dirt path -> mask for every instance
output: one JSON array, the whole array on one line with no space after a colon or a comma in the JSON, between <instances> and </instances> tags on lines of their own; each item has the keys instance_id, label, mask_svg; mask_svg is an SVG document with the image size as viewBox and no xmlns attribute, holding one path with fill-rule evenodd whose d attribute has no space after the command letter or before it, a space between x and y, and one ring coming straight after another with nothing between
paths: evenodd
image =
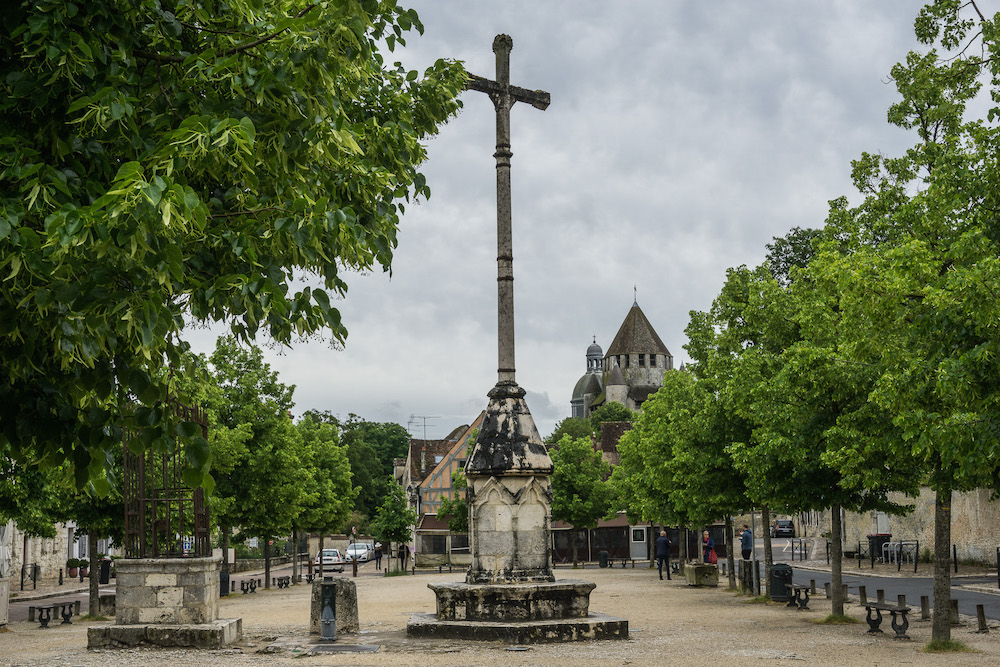
<instances>
[{"instance_id":1,"label":"dirt path","mask_svg":"<svg viewBox=\"0 0 1000 667\"><path fill-rule=\"evenodd\" d=\"M591 597L591 610L629 619L631 640L553 645L533 645L522 651L505 644L406 639L405 624L412 612L433 612L434 598L426 583L432 582L461 580L459 573L395 577L361 576L357 578L361 635L342 635L338 644L379 645L378 653L309 654L314 639L308 636L309 586L226 597L220 604L221 617L243 617L244 640L234 647L221 651L144 649L94 652L86 650L86 622L39 631L36 623L11 623L10 632L0 634L0 665L169 665L239 664L492 665L572 665L741 664L763 661L773 664L871 665L875 664L952 665L1000 664L1000 627L985 635L974 634L970 625L953 629L953 636L982 652L977 654L930 655L920 651L930 634L930 622L913 621L910 626L911 642L894 641L886 620L887 636L869 637L866 625L830 626L814 624L830 609L822 594L811 602L812 611L800 612L778 605L753 604L724 589L694 589L677 580L659 582L654 571L623 569L573 571L559 568L558 578L586 578L598 584ZM854 601L847 613L861 620L864 612Z\"/></svg>"}]
</instances>

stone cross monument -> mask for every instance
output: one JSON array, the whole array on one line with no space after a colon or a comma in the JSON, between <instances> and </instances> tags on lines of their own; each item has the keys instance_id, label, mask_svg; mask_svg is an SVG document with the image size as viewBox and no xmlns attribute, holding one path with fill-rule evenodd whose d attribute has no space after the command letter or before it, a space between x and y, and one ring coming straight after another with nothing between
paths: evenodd
<instances>
[{"instance_id":1,"label":"stone cross monument","mask_svg":"<svg viewBox=\"0 0 1000 667\"><path fill-rule=\"evenodd\" d=\"M551 556L551 475L554 468L524 400L525 392L515 382L510 184L510 108L516 101L526 102L543 110L549 105L549 94L509 85L509 57L513 39L501 33L493 42L497 71L496 82L470 74L466 88L487 93L495 105L497 121L498 313L498 383L489 393L489 404L477 439L465 465L468 487L471 564L464 582L428 583L436 598L436 614L415 613L407 624L407 636L498 641L518 643L628 638L628 621L589 611L589 597L596 584L579 580L554 580Z\"/></svg>"},{"instance_id":2,"label":"stone cross monument","mask_svg":"<svg viewBox=\"0 0 1000 667\"><path fill-rule=\"evenodd\" d=\"M513 285L510 177L510 110L515 102L525 102L544 111L551 99L547 92L526 90L509 84L509 57L512 46L512 38L501 33L492 43L496 59L496 81L470 75L466 88L489 94L496 110L497 225L498 241L498 383L488 394L490 399L483 425L465 467L469 485L471 567L467 575L467 583L490 583L548 581L553 580L550 549L551 461L524 400L525 391L515 382Z\"/></svg>"}]
</instances>

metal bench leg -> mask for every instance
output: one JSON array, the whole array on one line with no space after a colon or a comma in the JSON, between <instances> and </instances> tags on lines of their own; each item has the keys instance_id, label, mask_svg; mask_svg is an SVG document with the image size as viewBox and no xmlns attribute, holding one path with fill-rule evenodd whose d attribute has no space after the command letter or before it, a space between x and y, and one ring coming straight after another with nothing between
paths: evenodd
<instances>
[{"instance_id":1,"label":"metal bench leg","mask_svg":"<svg viewBox=\"0 0 1000 667\"><path fill-rule=\"evenodd\" d=\"M72 624L71 620L74 612L74 603L68 603L63 605L60 609L60 615L62 618L62 624Z\"/></svg>"},{"instance_id":2,"label":"metal bench leg","mask_svg":"<svg viewBox=\"0 0 1000 667\"><path fill-rule=\"evenodd\" d=\"M799 601L799 610L808 610L809 592L807 589L801 591L802 595Z\"/></svg>"},{"instance_id":3,"label":"metal bench leg","mask_svg":"<svg viewBox=\"0 0 1000 667\"><path fill-rule=\"evenodd\" d=\"M47 628L52 616L52 612L51 608L47 607L40 607L37 609L38 615L38 619L40 623L40 628Z\"/></svg>"},{"instance_id":4,"label":"metal bench leg","mask_svg":"<svg viewBox=\"0 0 1000 667\"><path fill-rule=\"evenodd\" d=\"M909 625L906 612L898 612L902 619L898 625L897 622L897 612L891 612L892 617L891 621L891 625L895 633L895 639L910 639L906 634Z\"/></svg>"},{"instance_id":5,"label":"metal bench leg","mask_svg":"<svg viewBox=\"0 0 1000 667\"><path fill-rule=\"evenodd\" d=\"M883 632L880 628L883 619L882 614L880 609L874 609L877 615L876 617L871 616L873 610L870 606L867 610L866 620L869 626L868 633L874 634L878 634Z\"/></svg>"}]
</instances>

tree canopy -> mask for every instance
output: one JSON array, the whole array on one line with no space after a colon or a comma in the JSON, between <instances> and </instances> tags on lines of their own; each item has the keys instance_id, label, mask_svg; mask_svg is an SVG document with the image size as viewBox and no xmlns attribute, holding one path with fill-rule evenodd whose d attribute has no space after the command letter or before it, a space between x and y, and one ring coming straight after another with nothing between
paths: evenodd
<instances>
[{"instance_id":1,"label":"tree canopy","mask_svg":"<svg viewBox=\"0 0 1000 667\"><path fill-rule=\"evenodd\" d=\"M5 2L0 12L0 218L0 416L0 453L22 460L75 466L79 484L108 464L111 448L120 447L125 404L156 405L177 389L162 368L181 365L187 323L224 322L243 343L263 334L280 344L315 334L343 343L348 332L331 300L347 291L345 272L390 267L404 201L431 194L418 168L427 155L422 142L457 110L465 75L459 63L438 61L421 75L385 61L378 47L404 44L407 30L423 31L417 14L392 0L298 4L286 0L235 0L225 3L148 0L75 2Z\"/></svg>"}]
</instances>

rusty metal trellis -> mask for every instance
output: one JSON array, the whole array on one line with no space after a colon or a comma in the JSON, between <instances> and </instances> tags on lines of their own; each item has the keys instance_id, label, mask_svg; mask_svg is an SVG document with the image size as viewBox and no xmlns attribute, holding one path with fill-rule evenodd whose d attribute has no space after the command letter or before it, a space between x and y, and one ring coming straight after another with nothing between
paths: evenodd
<instances>
[{"instance_id":1,"label":"rusty metal trellis","mask_svg":"<svg viewBox=\"0 0 1000 667\"><path fill-rule=\"evenodd\" d=\"M172 452L160 454L148 451L138 455L131 452L128 446L129 440L139 436L135 430L126 428L123 436L124 456L125 558L163 558L206 557L211 555L208 508L201 488L191 489L184 484L182 476L184 465L182 448L178 446ZM207 438L207 415L202 408L185 406L172 402L171 407L176 420L194 422L201 427L203 437Z\"/></svg>"}]
</instances>

